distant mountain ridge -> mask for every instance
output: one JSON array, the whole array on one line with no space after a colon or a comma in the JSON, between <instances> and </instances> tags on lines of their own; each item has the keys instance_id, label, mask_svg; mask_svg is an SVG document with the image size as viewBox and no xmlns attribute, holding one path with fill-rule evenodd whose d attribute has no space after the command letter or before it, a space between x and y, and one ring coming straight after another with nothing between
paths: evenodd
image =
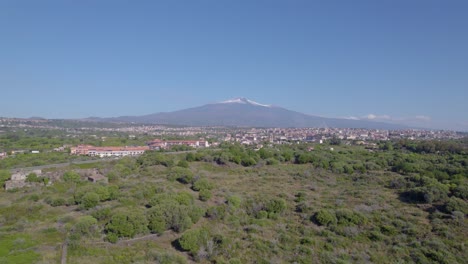
<instances>
[{"instance_id":1,"label":"distant mountain ridge","mask_svg":"<svg viewBox=\"0 0 468 264\"><path fill-rule=\"evenodd\" d=\"M171 112L164 112L138 116L125 116L109 118L89 118L88 120L102 121L107 122L117 122L140 123L172 125L199 126L225 126L248 127L324 127L347 128L388 129L401 129L406 127L400 125L362 120L358 120L334 118L328 118L309 115L287 109L277 106L262 104L246 98L241 97L220 102Z\"/></svg>"}]
</instances>

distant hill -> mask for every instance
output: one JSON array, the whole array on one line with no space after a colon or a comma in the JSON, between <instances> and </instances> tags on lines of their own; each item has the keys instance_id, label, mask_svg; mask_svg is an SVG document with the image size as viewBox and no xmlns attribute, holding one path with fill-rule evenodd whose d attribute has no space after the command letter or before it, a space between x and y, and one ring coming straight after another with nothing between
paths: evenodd
<instances>
[{"instance_id":1,"label":"distant hill","mask_svg":"<svg viewBox=\"0 0 468 264\"><path fill-rule=\"evenodd\" d=\"M89 118L88 120L111 122L126 122L173 125L202 126L227 126L250 127L324 127L349 128L386 129L401 129L406 127L400 125L362 120L341 119L337 118L330 118L308 115L276 106L261 104L245 98L236 98L230 100L172 112L164 112L140 116L125 116L110 118Z\"/></svg>"}]
</instances>

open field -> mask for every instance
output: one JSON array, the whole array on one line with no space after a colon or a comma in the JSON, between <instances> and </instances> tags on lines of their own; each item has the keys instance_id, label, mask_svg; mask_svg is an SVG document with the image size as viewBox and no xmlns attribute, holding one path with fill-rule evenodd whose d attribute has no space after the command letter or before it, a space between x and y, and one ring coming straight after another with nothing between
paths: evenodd
<instances>
[{"instance_id":1,"label":"open field","mask_svg":"<svg viewBox=\"0 0 468 264\"><path fill-rule=\"evenodd\" d=\"M399 150L370 151L361 147L335 146L332 152L326 147L317 147L313 152L304 152L302 148L285 147L279 150L267 149L256 153L240 146L226 146L221 149L171 155L149 153L137 158L129 158L91 165L108 177L109 184L85 182L75 171L82 169L75 165L53 169L64 174L63 180L47 186L0 192L0 263L56 263L61 259L63 243L68 245L67 263L347 263L463 263L468 256L465 248L467 232L465 187L467 182L466 153L420 154ZM408 164L400 166L395 159L405 159Z\"/></svg>"}]
</instances>

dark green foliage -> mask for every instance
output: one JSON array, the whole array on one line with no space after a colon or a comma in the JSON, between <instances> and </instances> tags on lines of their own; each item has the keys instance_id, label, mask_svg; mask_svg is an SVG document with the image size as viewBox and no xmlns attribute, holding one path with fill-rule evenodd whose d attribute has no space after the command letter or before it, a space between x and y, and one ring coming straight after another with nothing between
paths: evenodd
<instances>
[{"instance_id":1,"label":"dark green foliage","mask_svg":"<svg viewBox=\"0 0 468 264\"><path fill-rule=\"evenodd\" d=\"M342 143L340 138L339 138L335 136L333 136L329 141L330 145L340 145Z\"/></svg>"},{"instance_id":2,"label":"dark green foliage","mask_svg":"<svg viewBox=\"0 0 468 264\"><path fill-rule=\"evenodd\" d=\"M191 162L196 161L196 159L195 154L191 153L187 153L186 157L186 161Z\"/></svg>"},{"instance_id":3,"label":"dark green foliage","mask_svg":"<svg viewBox=\"0 0 468 264\"><path fill-rule=\"evenodd\" d=\"M105 228L108 233L112 233L119 237L133 237L137 234L143 234L147 232L148 222L142 212L138 211L129 210L125 212L118 212L113 215L108 223Z\"/></svg>"},{"instance_id":4,"label":"dark green foliage","mask_svg":"<svg viewBox=\"0 0 468 264\"><path fill-rule=\"evenodd\" d=\"M453 191L453 195L459 198L466 200L468 200L468 185L466 184L461 184L456 187L455 187Z\"/></svg>"},{"instance_id":5,"label":"dark green foliage","mask_svg":"<svg viewBox=\"0 0 468 264\"><path fill-rule=\"evenodd\" d=\"M445 188L439 185L436 185L432 186L418 187L410 189L408 193L408 197L417 202L431 203L445 201L447 198L448 188L445 187Z\"/></svg>"},{"instance_id":6,"label":"dark green foliage","mask_svg":"<svg viewBox=\"0 0 468 264\"><path fill-rule=\"evenodd\" d=\"M90 193L86 193L82 198L81 202L81 206L85 209L89 209L94 207L98 204L100 199L99 195L93 192L88 192Z\"/></svg>"},{"instance_id":7,"label":"dark green foliage","mask_svg":"<svg viewBox=\"0 0 468 264\"><path fill-rule=\"evenodd\" d=\"M75 193L73 198L75 203L80 205L83 209L89 209L95 206L100 202L116 199L119 193L119 190L117 186L108 186L96 184L87 183L79 187ZM97 203L96 201L97 198Z\"/></svg>"},{"instance_id":8,"label":"dark green foliage","mask_svg":"<svg viewBox=\"0 0 468 264\"><path fill-rule=\"evenodd\" d=\"M354 172L354 170L352 166L348 165L344 165L343 170L344 168L344 173L351 174L355 173Z\"/></svg>"},{"instance_id":9,"label":"dark green foliage","mask_svg":"<svg viewBox=\"0 0 468 264\"><path fill-rule=\"evenodd\" d=\"M199 219L201 213L193 204L193 197L188 193L183 192L175 195L157 194L150 202L151 208L147 213L149 224L149 229L153 232L160 233L165 230L172 229L177 232L183 232Z\"/></svg>"},{"instance_id":10,"label":"dark green foliage","mask_svg":"<svg viewBox=\"0 0 468 264\"><path fill-rule=\"evenodd\" d=\"M167 228L165 213L157 207L152 207L154 208L149 209L147 213L148 225L149 230L153 233L157 233L160 234L166 230Z\"/></svg>"}]
</instances>

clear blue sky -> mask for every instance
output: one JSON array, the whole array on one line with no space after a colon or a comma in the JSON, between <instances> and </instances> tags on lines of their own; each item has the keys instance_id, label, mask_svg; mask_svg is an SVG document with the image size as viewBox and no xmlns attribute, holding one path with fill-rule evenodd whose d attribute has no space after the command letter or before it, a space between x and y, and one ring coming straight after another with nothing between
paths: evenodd
<instances>
[{"instance_id":1,"label":"clear blue sky","mask_svg":"<svg viewBox=\"0 0 468 264\"><path fill-rule=\"evenodd\" d=\"M331 117L372 118L439 128L468 129L468 0L427 0L311 1L289 0L279 1L201 0L197 1L41 0L0 0L0 116L17 117L78 118L92 116L136 115L187 108L234 97L246 97L262 103L273 104L305 113Z\"/></svg>"}]
</instances>

